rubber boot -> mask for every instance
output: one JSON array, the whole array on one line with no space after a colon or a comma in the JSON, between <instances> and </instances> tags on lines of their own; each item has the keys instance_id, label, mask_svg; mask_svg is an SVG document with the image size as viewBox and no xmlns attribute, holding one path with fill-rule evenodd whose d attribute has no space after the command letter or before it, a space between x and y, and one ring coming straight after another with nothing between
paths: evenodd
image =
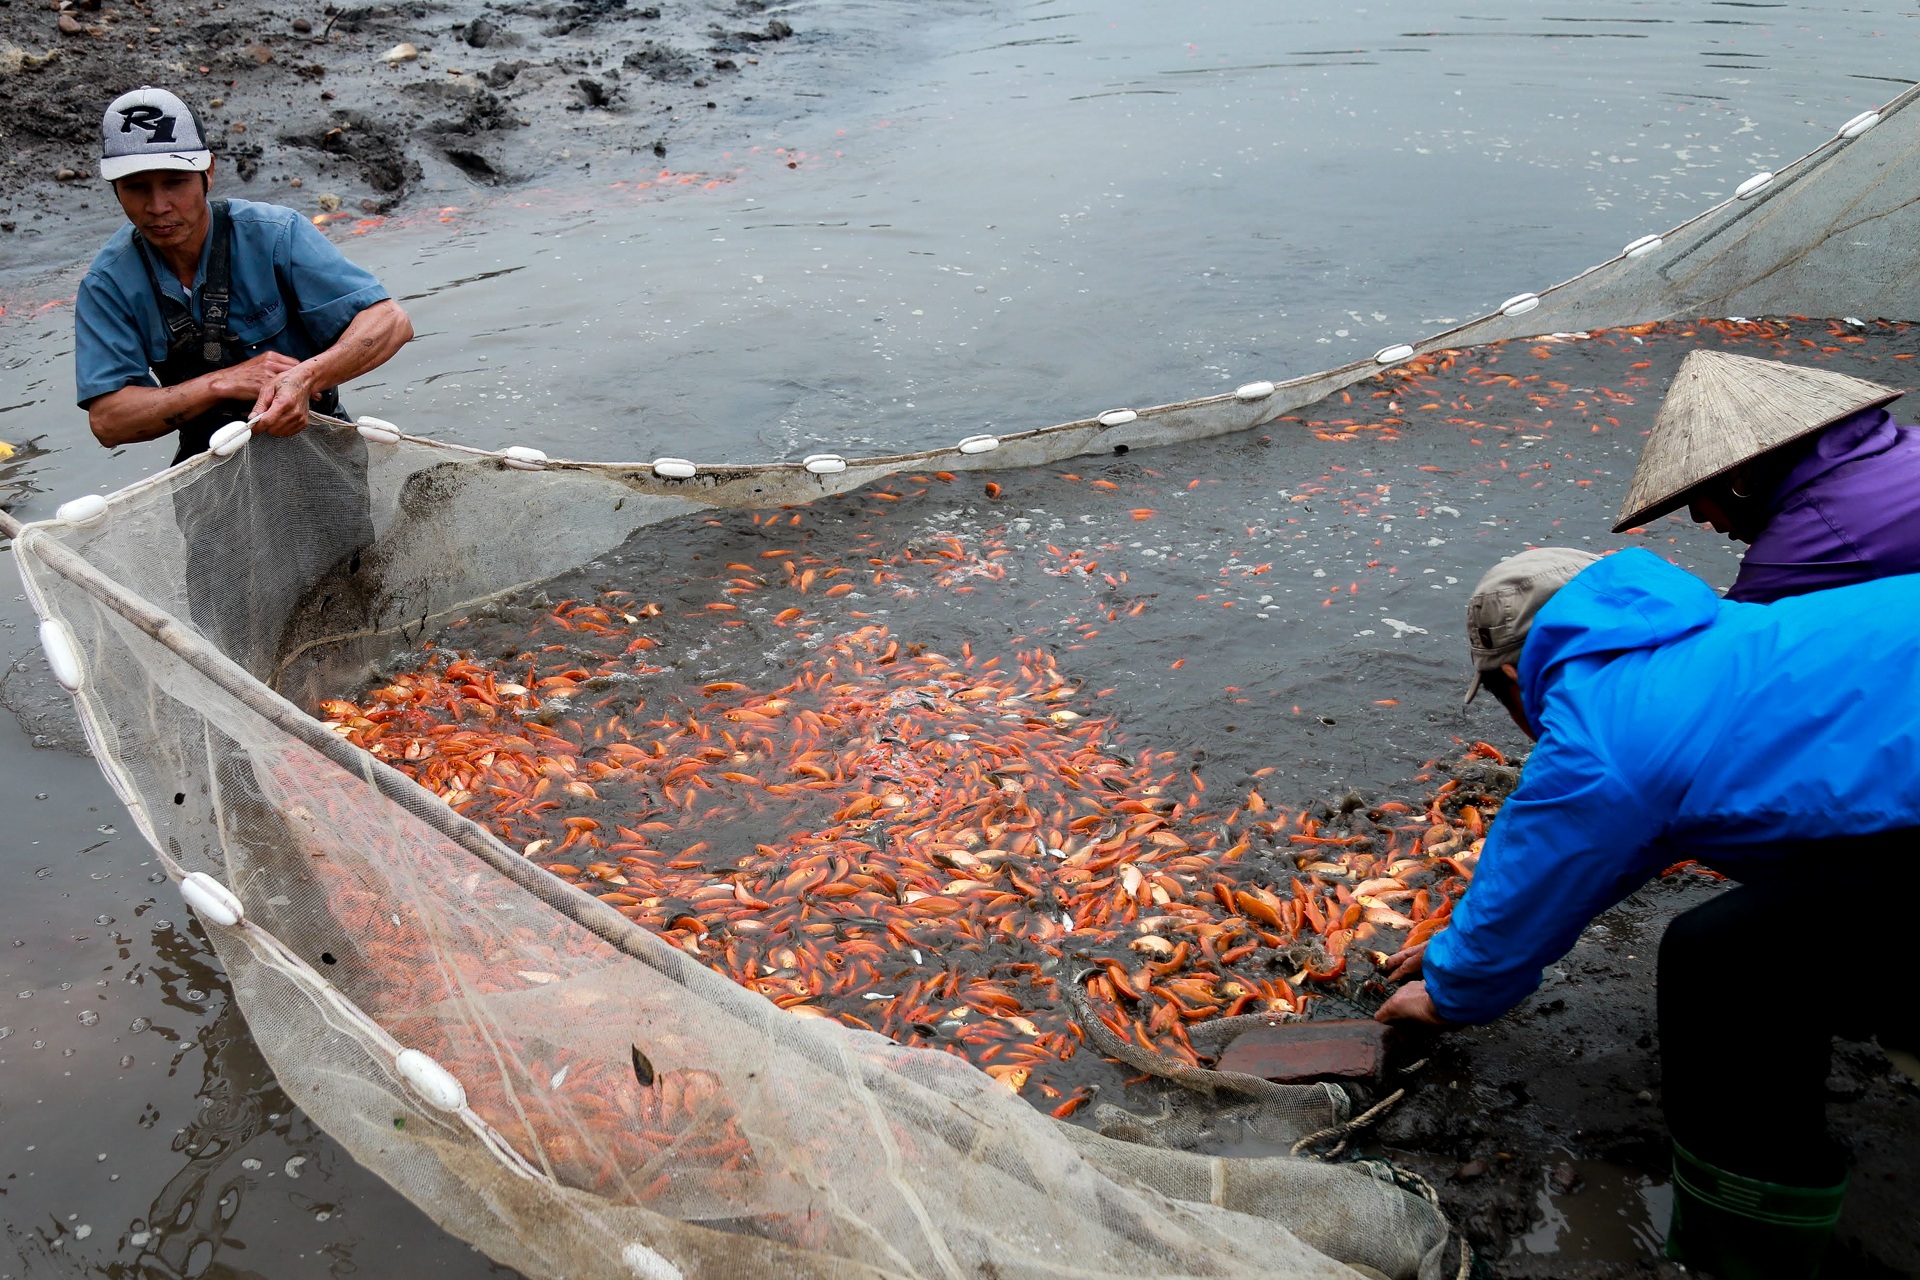
<instances>
[{"instance_id":1,"label":"rubber boot","mask_svg":"<svg viewBox=\"0 0 1920 1280\"><path fill-rule=\"evenodd\" d=\"M1824 1188L1795 1187L1755 1180L1708 1165L1674 1143L1673 1210L1664 1252L1668 1258L1709 1273L1719 1280L1811 1280L1819 1274L1823 1256L1838 1220L1847 1182Z\"/></svg>"}]
</instances>

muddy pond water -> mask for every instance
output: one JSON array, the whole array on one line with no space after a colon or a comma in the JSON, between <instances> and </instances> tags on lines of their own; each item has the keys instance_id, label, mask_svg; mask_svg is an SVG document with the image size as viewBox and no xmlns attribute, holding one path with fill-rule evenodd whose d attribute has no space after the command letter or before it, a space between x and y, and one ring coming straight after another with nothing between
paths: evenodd
<instances>
[{"instance_id":1,"label":"muddy pond water","mask_svg":"<svg viewBox=\"0 0 1920 1280\"><path fill-rule=\"evenodd\" d=\"M1905 84L1920 30L1903 6L1671 2L1639 4L1313 7L1026 4L958 10L902 31L890 6L816 4L808 25L862 53L823 72L811 110L721 123L709 154L619 173L558 170L547 183L340 234L410 308L421 339L348 396L351 407L445 439L593 459L748 459L925 446L1329 366L1541 287L1714 203L1751 172L1783 163ZM1239 779L1263 767L1289 803L1357 788L1373 800L1408 790L1421 763L1476 737L1514 745L1496 711L1457 708L1462 663L1451 631L1478 569L1530 541L1619 546L1606 532L1665 376L1686 345L1728 335L1679 328L1500 350L1479 375L1550 378L1551 405L1450 369L1446 398L1375 384L1246 438L1000 476L990 499L980 477L816 515L807 533L824 544L869 522L885 536L998 538L1020 565L995 614L947 593L877 605L949 642L1039 645L1104 688L1130 736ZM494 1269L352 1163L279 1094L178 901L75 740L33 644L30 615L12 591L0 605L10 723L0 727L1 870L13 890L0 900L0 1276L483 1275ZM163 463L162 446L100 452L70 405L71 272L1 280L0 438L44 447L0 475L29 519L75 493L113 489ZM1733 333L1743 350L1804 337L1859 359L1907 352L1904 330L1800 324ZM1669 521L1638 537L1723 585L1735 561L1726 544ZM744 515L649 551L692 577L707 539L766 550ZM717 680L772 650L711 648L690 673ZM1645 1242L1591 1232L1593 1256L1612 1260ZM1578 1253L1578 1231L1525 1239Z\"/></svg>"}]
</instances>

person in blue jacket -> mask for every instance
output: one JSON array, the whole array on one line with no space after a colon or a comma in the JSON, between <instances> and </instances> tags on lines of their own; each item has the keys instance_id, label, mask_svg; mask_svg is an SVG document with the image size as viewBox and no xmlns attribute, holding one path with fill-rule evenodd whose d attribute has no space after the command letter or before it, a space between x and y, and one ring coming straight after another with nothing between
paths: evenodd
<instances>
[{"instance_id":1,"label":"person in blue jacket","mask_svg":"<svg viewBox=\"0 0 1920 1280\"><path fill-rule=\"evenodd\" d=\"M1395 958L1394 977L1413 977L1380 1008L1380 1019L1442 1025L1490 1022L1523 1000L1593 919L1674 862L1693 858L1740 883L1672 921L1660 948L1658 982L1664 1108L1674 1146L1674 1207L1668 1253L1724 1279L1815 1276L1846 1187L1845 1161L1826 1133L1824 1084L1835 1034L1910 1049L1919 1018L1910 984L1885 980L1904 948L1903 929L1874 924L1813 945L1845 957L1849 978L1797 955L1826 896L1816 887L1833 867L1907 866L1920 848L1920 574L1893 577L1757 605L1720 599L1706 583L1639 548L1602 558L1562 548L1538 548L1503 561L1480 581L1467 612L1475 691L1488 689L1537 745L1485 842L1472 884L1443 933Z\"/></svg>"}]
</instances>

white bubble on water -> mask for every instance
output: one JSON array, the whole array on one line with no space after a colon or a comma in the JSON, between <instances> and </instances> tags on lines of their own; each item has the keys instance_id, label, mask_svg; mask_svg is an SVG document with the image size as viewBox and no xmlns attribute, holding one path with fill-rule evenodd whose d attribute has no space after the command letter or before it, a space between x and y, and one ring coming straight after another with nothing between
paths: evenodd
<instances>
[{"instance_id":1,"label":"white bubble on water","mask_svg":"<svg viewBox=\"0 0 1920 1280\"><path fill-rule=\"evenodd\" d=\"M98 1013L92 1010L83 1010L78 1015L79 1022L84 1026L93 1026L99 1021L99 1017Z\"/></svg>"}]
</instances>

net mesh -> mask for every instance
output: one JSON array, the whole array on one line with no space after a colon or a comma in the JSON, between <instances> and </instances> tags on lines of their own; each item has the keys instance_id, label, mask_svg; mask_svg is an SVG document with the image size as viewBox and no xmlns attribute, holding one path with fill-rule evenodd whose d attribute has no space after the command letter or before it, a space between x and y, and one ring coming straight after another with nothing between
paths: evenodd
<instances>
[{"instance_id":1,"label":"net mesh","mask_svg":"<svg viewBox=\"0 0 1920 1280\"><path fill-rule=\"evenodd\" d=\"M1432 1280L1454 1269L1439 1211L1374 1169L1283 1158L1223 1158L1122 1143L1054 1121L962 1058L778 1008L607 904L579 893L302 709L357 685L375 659L487 601L561 574L624 544L636 531L717 507L763 509L846 493L903 470L1006 468L1225 434L1268 422L1381 371L1372 361L1225 397L1089 419L949 450L830 466L701 466L688 478L650 467L548 463L381 435L323 421L293 439L259 438L230 457L205 456L113 495L103 516L31 525L14 543L24 581L65 658L89 746L173 876L210 875L244 903L244 921L206 927L256 1038L289 1094L351 1152L457 1235L530 1276L1338 1276L1353 1268ZM1525 304L1427 340L1383 363L1505 338L1706 313L1897 314L1911 290L1920 206L1910 93L1885 107L1874 127L1823 146L1744 199L1732 201ZM1317 1086L1287 1092L1268 1109L1284 1140L1340 1120L1346 1099ZM411 1049L439 1064L462 1088L410 1069Z\"/></svg>"}]
</instances>

